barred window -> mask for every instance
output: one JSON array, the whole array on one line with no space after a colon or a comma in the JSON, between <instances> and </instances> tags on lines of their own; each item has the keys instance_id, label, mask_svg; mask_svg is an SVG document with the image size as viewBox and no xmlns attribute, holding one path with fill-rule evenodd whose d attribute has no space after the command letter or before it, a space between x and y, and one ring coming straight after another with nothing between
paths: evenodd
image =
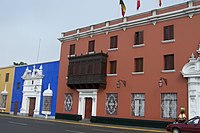
<instances>
[{"instance_id":1,"label":"barred window","mask_svg":"<svg viewBox=\"0 0 200 133\"><path fill-rule=\"evenodd\" d=\"M5 109L6 107L7 95L2 95L1 93L0 98L0 108L1 108Z\"/></svg>"},{"instance_id":2,"label":"barred window","mask_svg":"<svg viewBox=\"0 0 200 133\"><path fill-rule=\"evenodd\" d=\"M110 115L117 115L118 103L118 94L114 93L109 93L107 94L106 103L106 113Z\"/></svg>"},{"instance_id":3,"label":"barred window","mask_svg":"<svg viewBox=\"0 0 200 133\"><path fill-rule=\"evenodd\" d=\"M53 96L44 96L43 103L43 111L51 111L52 97Z\"/></svg>"},{"instance_id":4,"label":"barred window","mask_svg":"<svg viewBox=\"0 0 200 133\"><path fill-rule=\"evenodd\" d=\"M177 94L175 93L162 93L161 96L161 111L162 115L161 113L162 118L176 118L177 114Z\"/></svg>"},{"instance_id":5,"label":"barred window","mask_svg":"<svg viewBox=\"0 0 200 133\"><path fill-rule=\"evenodd\" d=\"M135 116L142 116L143 117L144 116L145 108L145 94L135 93L136 94L132 94L132 99L131 103L132 115Z\"/></svg>"},{"instance_id":6,"label":"barred window","mask_svg":"<svg viewBox=\"0 0 200 133\"><path fill-rule=\"evenodd\" d=\"M72 111L73 99L73 95L71 93L67 93L65 94L64 95L64 108L66 112L71 112Z\"/></svg>"}]
</instances>

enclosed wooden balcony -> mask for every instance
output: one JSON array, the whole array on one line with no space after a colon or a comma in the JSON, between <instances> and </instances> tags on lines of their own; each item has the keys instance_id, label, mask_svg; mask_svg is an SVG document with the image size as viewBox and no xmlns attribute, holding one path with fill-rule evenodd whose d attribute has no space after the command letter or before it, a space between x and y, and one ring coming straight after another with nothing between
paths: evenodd
<instances>
[{"instance_id":1,"label":"enclosed wooden balcony","mask_svg":"<svg viewBox=\"0 0 200 133\"><path fill-rule=\"evenodd\" d=\"M107 59L108 55L104 53L92 53L94 54L89 54L71 57L69 57L68 75L67 86L71 88L72 89L94 89L105 88L106 86L106 81Z\"/></svg>"}]
</instances>

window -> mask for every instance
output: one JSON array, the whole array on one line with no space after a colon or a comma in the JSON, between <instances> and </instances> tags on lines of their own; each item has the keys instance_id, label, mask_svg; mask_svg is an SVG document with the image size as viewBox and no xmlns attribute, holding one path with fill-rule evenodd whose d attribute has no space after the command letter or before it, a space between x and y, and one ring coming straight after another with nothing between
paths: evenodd
<instances>
[{"instance_id":1,"label":"window","mask_svg":"<svg viewBox=\"0 0 200 133\"><path fill-rule=\"evenodd\" d=\"M69 55L75 55L75 44L71 44L70 47Z\"/></svg>"},{"instance_id":2,"label":"window","mask_svg":"<svg viewBox=\"0 0 200 133\"><path fill-rule=\"evenodd\" d=\"M117 114L118 104L118 94L114 93L109 93L107 94L106 103L106 113L110 115L116 115Z\"/></svg>"},{"instance_id":3,"label":"window","mask_svg":"<svg viewBox=\"0 0 200 133\"><path fill-rule=\"evenodd\" d=\"M165 62L164 66L164 70L174 70L174 54L170 54L168 55L164 55L164 64Z\"/></svg>"},{"instance_id":4,"label":"window","mask_svg":"<svg viewBox=\"0 0 200 133\"><path fill-rule=\"evenodd\" d=\"M43 103L43 111L51 111L52 97L53 96L44 96Z\"/></svg>"},{"instance_id":5,"label":"window","mask_svg":"<svg viewBox=\"0 0 200 133\"><path fill-rule=\"evenodd\" d=\"M66 93L64 96L64 107L66 112L71 112L72 111L73 99L73 95L70 93Z\"/></svg>"},{"instance_id":6,"label":"window","mask_svg":"<svg viewBox=\"0 0 200 133\"><path fill-rule=\"evenodd\" d=\"M143 58L135 58L135 72L143 72Z\"/></svg>"},{"instance_id":7,"label":"window","mask_svg":"<svg viewBox=\"0 0 200 133\"><path fill-rule=\"evenodd\" d=\"M19 91L20 87L20 82L17 82L17 88Z\"/></svg>"},{"instance_id":8,"label":"window","mask_svg":"<svg viewBox=\"0 0 200 133\"><path fill-rule=\"evenodd\" d=\"M171 26L165 26L164 29L164 40L170 40L174 39L174 25L169 25Z\"/></svg>"},{"instance_id":9,"label":"window","mask_svg":"<svg viewBox=\"0 0 200 133\"><path fill-rule=\"evenodd\" d=\"M161 113L162 118L176 118L177 114L177 94L175 93L162 93L161 96L161 111L162 115Z\"/></svg>"},{"instance_id":10,"label":"window","mask_svg":"<svg viewBox=\"0 0 200 133\"><path fill-rule=\"evenodd\" d=\"M143 40L144 36L144 32L142 31L137 31L139 32L135 32L135 45L143 44L144 43Z\"/></svg>"},{"instance_id":11,"label":"window","mask_svg":"<svg viewBox=\"0 0 200 133\"><path fill-rule=\"evenodd\" d=\"M9 73L6 73L5 82L8 82L9 80Z\"/></svg>"},{"instance_id":12,"label":"window","mask_svg":"<svg viewBox=\"0 0 200 133\"><path fill-rule=\"evenodd\" d=\"M5 109L6 107L7 95L3 94L0 94L0 109Z\"/></svg>"},{"instance_id":13,"label":"window","mask_svg":"<svg viewBox=\"0 0 200 133\"><path fill-rule=\"evenodd\" d=\"M143 94L135 93L137 94L132 94L132 99L131 103L132 113L133 116L144 116L145 101L145 95Z\"/></svg>"},{"instance_id":14,"label":"window","mask_svg":"<svg viewBox=\"0 0 200 133\"><path fill-rule=\"evenodd\" d=\"M110 38L110 49L117 48L117 46L118 36L114 36Z\"/></svg>"},{"instance_id":15,"label":"window","mask_svg":"<svg viewBox=\"0 0 200 133\"><path fill-rule=\"evenodd\" d=\"M88 48L88 52L94 52L95 42L95 40L91 40L93 41L89 41Z\"/></svg>"},{"instance_id":16,"label":"window","mask_svg":"<svg viewBox=\"0 0 200 133\"><path fill-rule=\"evenodd\" d=\"M117 68L117 61L110 61L110 74L116 74Z\"/></svg>"}]
</instances>

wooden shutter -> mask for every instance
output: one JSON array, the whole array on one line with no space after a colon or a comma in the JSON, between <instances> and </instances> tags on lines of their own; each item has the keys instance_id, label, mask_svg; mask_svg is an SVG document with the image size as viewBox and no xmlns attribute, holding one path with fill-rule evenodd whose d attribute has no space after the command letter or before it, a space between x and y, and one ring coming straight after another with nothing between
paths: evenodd
<instances>
[{"instance_id":1,"label":"wooden shutter","mask_svg":"<svg viewBox=\"0 0 200 133\"><path fill-rule=\"evenodd\" d=\"M88 48L88 52L93 52L94 50L95 44L95 40L91 40L93 41L89 41Z\"/></svg>"},{"instance_id":2,"label":"wooden shutter","mask_svg":"<svg viewBox=\"0 0 200 133\"><path fill-rule=\"evenodd\" d=\"M71 44L70 47L69 55L74 55L75 53L75 44Z\"/></svg>"},{"instance_id":3,"label":"wooden shutter","mask_svg":"<svg viewBox=\"0 0 200 133\"><path fill-rule=\"evenodd\" d=\"M174 68L174 55L172 54L170 55L166 55L164 56L165 60L165 70L173 70Z\"/></svg>"},{"instance_id":4,"label":"wooden shutter","mask_svg":"<svg viewBox=\"0 0 200 133\"><path fill-rule=\"evenodd\" d=\"M114 36L110 38L110 49L115 48L117 48L117 44L118 38L117 36Z\"/></svg>"}]
</instances>

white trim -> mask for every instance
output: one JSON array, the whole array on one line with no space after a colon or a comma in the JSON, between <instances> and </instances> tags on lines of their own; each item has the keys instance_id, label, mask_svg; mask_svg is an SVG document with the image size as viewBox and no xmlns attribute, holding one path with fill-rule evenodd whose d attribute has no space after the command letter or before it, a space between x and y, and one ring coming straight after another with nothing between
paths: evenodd
<instances>
[{"instance_id":1,"label":"white trim","mask_svg":"<svg viewBox=\"0 0 200 133\"><path fill-rule=\"evenodd\" d=\"M97 29L89 30L84 32L78 33L73 34L59 38L57 39L60 40L62 42L73 40L75 40L78 38L83 38L88 37L92 34L93 35L105 34L106 33L115 31L119 30L123 30L125 27L126 29L140 26L155 23L153 24L160 22L174 19L186 17L191 16L191 14L197 15L195 14L200 14L200 5L198 5L196 6L188 7L183 9L177 10L171 12L167 12L162 14L156 15L155 14L147 17L130 21L118 23L113 25L107 25L103 27ZM68 32L64 32L62 33L66 33ZM129 16L132 17L134 16ZM186 4L185 2L184 4ZM160 10L162 10L161 8ZM137 14L136 16L138 16ZM114 19L113 21L115 21Z\"/></svg>"},{"instance_id":2,"label":"white trim","mask_svg":"<svg viewBox=\"0 0 200 133\"><path fill-rule=\"evenodd\" d=\"M90 115L95 116L96 116L97 106L97 95L98 89L77 89L77 90L79 93L78 108L78 115L82 115L82 119L86 118L85 117L85 98L92 98L92 114Z\"/></svg>"},{"instance_id":3,"label":"white trim","mask_svg":"<svg viewBox=\"0 0 200 133\"><path fill-rule=\"evenodd\" d=\"M172 40L166 40L160 41L163 43L171 43L175 42L175 39L170 39Z\"/></svg>"},{"instance_id":4,"label":"white trim","mask_svg":"<svg viewBox=\"0 0 200 133\"><path fill-rule=\"evenodd\" d=\"M177 71L175 70L163 70L160 72L165 73L172 73Z\"/></svg>"},{"instance_id":5,"label":"white trim","mask_svg":"<svg viewBox=\"0 0 200 133\"><path fill-rule=\"evenodd\" d=\"M77 55L74 54L72 55L68 55L68 57L75 57Z\"/></svg>"},{"instance_id":6,"label":"white trim","mask_svg":"<svg viewBox=\"0 0 200 133\"><path fill-rule=\"evenodd\" d=\"M144 74L144 72L132 72L132 75L140 75Z\"/></svg>"},{"instance_id":7,"label":"white trim","mask_svg":"<svg viewBox=\"0 0 200 133\"><path fill-rule=\"evenodd\" d=\"M112 48L107 50L109 51L107 52L117 51L119 49L117 48Z\"/></svg>"},{"instance_id":8,"label":"white trim","mask_svg":"<svg viewBox=\"0 0 200 133\"><path fill-rule=\"evenodd\" d=\"M146 45L144 44L137 44L136 46L134 43L132 47L135 48L144 47Z\"/></svg>"},{"instance_id":9,"label":"white trim","mask_svg":"<svg viewBox=\"0 0 200 133\"><path fill-rule=\"evenodd\" d=\"M107 74L108 77L112 77L117 76L117 74Z\"/></svg>"}]
</instances>

